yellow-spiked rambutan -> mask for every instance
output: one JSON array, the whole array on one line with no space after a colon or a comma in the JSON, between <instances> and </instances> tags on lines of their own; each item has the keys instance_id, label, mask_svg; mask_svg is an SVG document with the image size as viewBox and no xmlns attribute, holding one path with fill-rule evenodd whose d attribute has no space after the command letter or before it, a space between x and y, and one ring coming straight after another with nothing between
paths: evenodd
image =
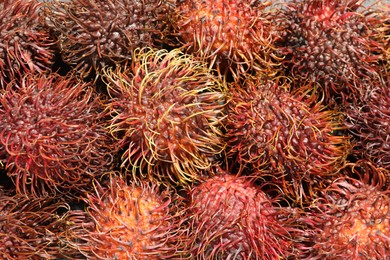
<instances>
[{"instance_id":1,"label":"yellow-spiked rambutan","mask_svg":"<svg viewBox=\"0 0 390 260\"><path fill-rule=\"evenodd\" d=\"M90 76L95 73L99 74L101 69L106 66L113 66L129 59L133 50L138 47L159 47L162 40L168 30L168 17L171 7L171 1L149 0L73 0L69 1L51 1L46 4L45 12L48 26L52 29L54 34L58 39L61 53L63 61L71 66L84 77Z\"/></svg>"},{"instance_id":2,"label":"yellow-spiked rambutan","mask_svg":"<svg viewBox=\"0 0 390 260\"><path fill-rule=\"evenodd\" d=\"M4 0L0 2L0 86L4 87L6 83L18 78L25 73L37 72L40 73L50 69L54 61L54 48L55 42L48 31L44 27L40 14L40 7L43 4L36 0Z\"/></svg>"},{"instance_id":3,"label":"yellow-spiked rambutan","mask_svg":"<svg viewBox=\"0 0 390 260\"><path fill-rule=\"evenodd\" d=\"M323 194L311 205L310 216L313 228L306 239L312 243L307 249L306 255L299 259L354 259L358 260L369 259L386 259L390 254L390 190L382 190L375 186L369 185L359 180L343 177L336 180L328 187L320 192Z\"/></svg>"},{"instance_id":4,"label":"yellow-spiked rambutan","mask_svg":"<svg viewBox=\"0 0 390 260\"><path fill-rule=\"evenodd\" d=\"M134 174L139 171L143 176L164 181L171 181L179 185L186 185L197 179L200 172L210 167L218 158L224 149L224 141L222 137L221 126L225 101L225 96L222 90L223 86L210 72L206 63L194 60L190 55L185 55L176 49L169 52L164 50L155 51L148 48L136 50L134 54L132 66L125 69L109 70L105 73L107 79L108 91L111 99L107 106L107 110L111 114L110 127L111 132L118 141L119 145L124 151L122 158L122 168Z\"/></svg>"},{"instance_id":5,"label":"yellow-spiked rambutan","mask_svg":"<svg viewBox=\"0 0 390 260\"><path fill-rule=\"evenodd\" d=\"M279 206L277 200L271 199L251 180L246 176L238 176L226 173L222 173L203 180L189 191L190 200L186 210L188 217L189 232L190 236L189 241L186 245L187 251L192 254L193 259L286 259L291 255L292 235L295 231L290 209Z\"/></svg>"},{"instance_id":6,"label":"yellow-spiked rambutan","mask_svg":"<svg viewBox=\"0 0 390 260\"><path fill-rule=\"evenodd\" d=\"M228 72L232 73L235 78L239 78L246 74L247 71L258 71L269 74L275 74L278 66L278 57L276 57L273 47L274 38L270 31L272 20L271 22L268 8L271 2L260 1L238 0L208 0L204 1L198 0L179 0L173 13L172 22L176 36L183 44L185 48L195 56L206 59L223 75Z\"/></svg>"},{"instance_id":7,"label":"yellow-spiked rambutan","mask_svg":"<svg viewBox=\"0 0 390 260\"><path fill-rule=\"evenodd\" d=\"M181 248L186 239L186 230L180 228L183 213L181 209L182 201L177 194L152 182L138 181L129 185L124 178L112 175L106 183L95 182L95 191L84 198L86 205L86 211L78 210L72 210L65 219L69 225L64 242L68 249L73 248L89 259L185 259Z\"/></svg>"},{"instance_id":8,"label":"yellow-spiked rambutan","mask_svg":"<svg viewBox=\"0 0 390 260\"><path fill-rule=\"evenodd\" d=\"M270 174L276 183L280 183L284 190L284 194L300 201L303 197L310 195L310 188L305 188L317 182L324 177L328 178L336 174L343 165L350 150L349 137L343 134L343 118L341 113L333 110L329 110L319 102L317 97L311 89L312 85L303 86L293 92L289 92L290 83L284 79L266 80L257 78L246 81L242 87L235 82L231 88L231 96L227 104L226 133L228 145L227 152L230 159L237 162L240 167L247 167L252 174L260 176Z\"/></svg>"},{"instance_id":9,"label":"yellow-spiked rambutan","mask_svg":"<svg viewBox=\"0 0 390 260\"><path fill-rule=\"evenodd\" d=\"M100 98L89 83L84 83L72 77L64 77L54 74L48 75L39 75L31 74L27 75L20 81L14 81L8 84L5 90L0 96L0 157L3 161L7 173L13 180L18 192L35 196L58 192L71 195L79 188L86 187L91 183L91 179L114 167L113 154L115 150L114 141L106 128L104 109Z\"/></svg>"},{"instance_id":10,"label":"yellow-spiked rambutan","mask_svg":"<svg viewBox=\"0 0 390 260\"><path fill-rule=\"evenodd\" d=\"M9 260L30 259L58 259L61 255L62 248L60 243L59 236L64 230L65 226L57 212L62 207L66 208L62 202L52 200L48 198L40 198L30 199L24 196L8 191L3 190L0 186L0 258Z\"/></svg>"},{"instance_id":11,"label":"yellow-spiked rambutan","mask_svg":"<svg viewBox=\"0 0 390 260\"><path fill-rule=\"evenodd\" d=\"M354 92L354 83L368 79L375 75L378 63L383 57L384 42L378 41L380 32L378 26L382 24L381 19L377 16L367 6L369 1L343 0L305 0L301 1L295 0L288 3L280 11L275 19L275 24L281 33L281 39L279 49L285 56L283 63L289 74L301 81L309 80L320 84L325 95L325 100L329 101L342 93L348 95Z\"/></svg>"}]
</instances>

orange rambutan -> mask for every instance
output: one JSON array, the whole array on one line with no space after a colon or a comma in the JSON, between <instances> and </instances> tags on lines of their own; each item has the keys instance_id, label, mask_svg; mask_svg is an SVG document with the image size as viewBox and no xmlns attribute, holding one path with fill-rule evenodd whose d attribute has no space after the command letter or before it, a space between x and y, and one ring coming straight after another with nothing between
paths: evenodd
<instances>
[{"instance_id":1,"label":"orange rambutan","mask_svg":"<svg viewBox=\"0 0 390 260\"><path fill-rule=\"evenodd\" d=\"M186 230L180 228L182 219L181 200L178 195L173 193L169 190L151 182L141 181L134 183L128 184L126 180L120 177L111 175L106 183L94 182L95 193L90 193L83 199L86 205L86 211L78 210L73 210L67 215L66 220L69 225L64 241L68 248L73 248L84 257L97 259L185 259L181 248L186 239Z\"/></svg>"}]
</instances>

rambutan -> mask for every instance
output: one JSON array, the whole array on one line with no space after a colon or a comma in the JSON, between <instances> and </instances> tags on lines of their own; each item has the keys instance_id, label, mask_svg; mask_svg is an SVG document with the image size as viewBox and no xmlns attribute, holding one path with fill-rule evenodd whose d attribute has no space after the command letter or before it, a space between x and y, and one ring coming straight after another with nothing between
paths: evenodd
<instances>
[{"instance_id":1,"label":"rambutan","mask_svg":"<svg viewBox=\"0 0 390 260\"><path fill-rule=\"evenodd\" d=\"M291 253L292 237L290 232L295 232L295 228L292 223L289 209L277 206L277 201L272 200L261 190L260 186L256 186L252 180L245 176L240 176L225 173L203 180L189 191L190 201L187 210L190 239L186 246L194 259L286 259Z\"/></svg>"},{"instance_id":2,"label":"rambutan","mask_svg":"<svg viewBox=\"0 0 390 260\"><path fill-rule=\"evenodd\" d=\"M238 0L208 0L204 1L196 0L179 0L173 13L172 22L176 35L179 40L194 56L206 59L223 75L229 70L235 78L239 78L248 71L258 71L269 74L275 74L279 59L274 52L273 45L274 38L271 33L271 22L268 7L271 2L260 1Z\"/></svg>"},{"instance_id":3,"label":"rambutan","mask_svg":"<svg viewBox=\"0 0 390 260\"><path fill-rule=\"evenodd\" d=\"M335 181L328 187L320 192L323 194L314 202L310 213L313 225L312 232L305 233L311 235L306 238L313 243L308 249L306 256L300 259L386 259L390 254L390 207L389 190L384 191L375 186L368 185L359 180L343 177Z\"/></svg>"},{"instance_id":4,"label":"rambutan","mask_svg":"<svg viewBox=\"0 0 390 260\"><path fill-rule=\"evenodd\" d=\"M124 149L122 160L122 168L134 174L138 172L150 178L161 180L165 183L171 181L179 185L186 185L198 179L200 172L208 168L215 163L224 149L224 142L220 128L223 117L225 96L222 91L223 85L210 72L206 64L202 62L193 60L191 56L185 55L176 49L169 52L165 50L155 51L147 48L135 50L132 66L125 69L109 70L105 73L107 79L108 91L111 98L106 110L111 114L110 127L111 132L118 141L120 147Z\"/></svg>"},{"instance_id":5,"label":"rambutan","mask_svg":"<svg viewBox=\"0 0 390 260\"><path fill-rule=\"evenodd\" d=\"M28 199L27 197L7 191L3 191L0 186L0 258L9 260L30 259L58 259L62 251L58 235L63 232L65 226L57 213L58 208L65 207L62 202L58 202L45 198Z\"/></svg>"},{"instance_id":6,"label":"rambutan","mask_svg":"<svg viewBox=\"0 0 390 260\"><path fill-rule=\"evenodd\" d=\"M114 165L113 155L116 151L113 139L106 128L104 108L101 100L90 84L82 82L72 77L64 77L54 74L43 75L28 74L20 81L14 81L8 84L5 91L0 95L0 151L7 174L14 180L17 192L38 196L59 191L64 194L74 193L78 188L85 187L91 183L91 179L111 169Z\"/></svg>"},{"instance_id":7,"label":"rambutan","mask_svg":"<svg viewBox=\"0 0 390 260\"><path fill-rule=\"evenodd\" d=\"M159 47L161 41L168 30L168 15L172 6L170 1L150 0L72 0L70 1L51 1L46 4L45 12L48 26L52 29L54 34L58 38L59 46L63 61L70 65L85 78L96 72L99 74L101 69L106 66L113 66L127 60L132 57L131 52L138 47Z\"/></svg>"},{"instance_id":8,"label":"rambutan","mask_svg":"<svg viewBox=\"0 0 390 260\"><path fill-rule=\"evenodd\" d=\"M378 71L379 76L374 78L369 82L367 82L357 98L348 103L345 101L345 112L347 116L346 125L357 141L355 143L353 151L357 158L366 158L372 161L378 166L390 170L390 90L390 74L385 70L381 72Z\"/></svg>"},{"instance_id":9,"label":"rambutan","mask_svg":"<svg viewBox=\"0 0 390 260\"><path fill-rule=\"evenodd\" d=\"M73 248L89 259L174 259L185 259L181 251L182 245L186 240L186 230L179 228L182 220L181 200L177 194L172 193L167 189L150 182L140 181L136 183L128 184L123 178L111 175L106 185L95 182L95 193L90 193L83 199L87 206L86 211L76 210L71 211L65 219L69 225L64 241L68 248Z\"/></svg>"},{"instance_id":10,"label":"rambutan","mask_svg":"<svg viewBox=\"0 0 390 260\"><path fill-rule=\"evenodd\" d=\"M286 56L283 62L289 74L301 81L310 81L319 83L327 101L342 93L348 95L354 92L355 82L361 82L371 78L376 72L378 62L382 59L384 43L378 40L377 36L380 32L377 25L383 24L380 18L372 14L371 9L365 6L367 1L347 0L307 0L299 1L295 0L286 4L285 8L281 8L275 21L276 29L280 31L282 41L280 41L280 52Z\"/></svg>"},{"instance_id":11,"label":"rambutan","mask_svg":"<svg viewBox=\"0 0 390 260\"><path fill-rule=\"evenodd\" d=\"M261 176L270 174L276 183L280 183L284 190L284 194L300 201L306 196L310 196L310 186L324 177L329 178L335 175L343 165L350 150L349 137L343 134L343 115L335 110L330 110L319 102L317 97L311 89L311 85L303 86L290 94L290 83L284 79L264 80L259 78L246 81L242 86L235 84L231 87L231 96L227 105L226 134L228 145L227 152L230 159L237 162L240 167L248 167L250 174Z\"/></svg>"},{"instance_id":12,"label":"rambutan","mask_svg":"<svg viewBox=\"0 0 390 260\"><path fill-rule=\"evenodd\" d=\"M54 61L54 49L55 41L50 35L48 31L44 29L43 22L41 21L40 10L42 3L35 0L4 0L0 2L0 86L4 87L6 83L18 78L25 73L36 72L41 73L50 69Z\"/></svg>"}]
</instances>

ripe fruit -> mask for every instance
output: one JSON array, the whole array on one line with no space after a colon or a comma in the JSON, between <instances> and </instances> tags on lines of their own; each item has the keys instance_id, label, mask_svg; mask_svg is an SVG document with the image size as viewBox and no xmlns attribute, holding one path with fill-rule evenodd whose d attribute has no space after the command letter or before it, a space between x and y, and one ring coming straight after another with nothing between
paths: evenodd
<instances>
[{"instance_id":1,"label":"ripe fruit","mask_svg":"<svg viewBox=\"0 0 390 260\"><path fill-rule=\"evenodd\" d=\"M376 72L378 62L383 58L383 42L377 41L376 37L380 32L376 29L382 21L362 5L366 1L336 0L305 0L301 1L291 1L279 13L275 23L281 35L282 41L279 42L281 51L286 57L283 63L289 74L302 82L308 81L320 83L327 101L340 94L349 95L353 94L355 82L371 78Z\"/></svg>"},{"instance_id":2,"label":"ripe fruit","mask_svg":"<svg viewBox=\"0 0 390 260\"><path fill-rule=\"evenodd\" d=\"M103 109L100 98L95 94L92 86L71 77L62 77L55 74L47 75L27 74L20 82L14 81L7 85L5 90L0 96L0 157L5 166L7 173L13 180L18 192L38 196L48 193L52 194L57 192L72 195L78 189L86 188L93 178L112 168L114 163L113 156L116 150L113 141L106 128Z\"/></svg>"},{"instance_id":3,"label":"ripe fruit","mask_svg":"<svg viewBox=\"0 0 390 260\"><path fill-rule=\"evenodd\" d=\"M56 202L47 198L29 199L26 197L3 190L0 186L0 258L9 260L30 259L57 259L60 255L61 249L58 236L63 230L65 226L57 214L57 210L61 207L64 207L61 202Z\"/></svg>"},{"instance_id":4,"label":"ripe fruit","mask_svg":"<svg viewBox=\"0 0 390 260\"><path fill-rule=\"evenodd\" d=\"M383 191L374 186L369 185L355 179L345 178L340 178L333 183L326 189L322 191L322 196L312 204L314 229L307 241L313 241L313 244L309 251L307 259L384 259L390 255L390 216L389 212L390 208L389 190Z\"/></svg>"},{"instance_id":5,"label":"ripe fruit","mask_svg":"<svg viewBox=\"0 0 390 260\"><path fill-rule=\"evenodd\" d=\"M290 216L289 209L273 205L277 202L269 199L265 193L248 178L243 176L240 177L224 173L204 180L189 191L190 201L187 209L190 240L185 246L195 259L287 259L290 253L292 241L290 232L295 231L293 220Z\"/></svg>"},{"instance_id":6,"label":"ripe fruit","mask_svg":"<svg viewBox=\"0 0 390 260\"><path fill-rule=\"evenodd\" d=\"M121 168L136 175L138 171L144 176L165 182L171 181L178 185L187 185L197 179L201 171L207 169L214 164L224 148L224 144L220 127L223 116L223 111L225 100L221 84L210 72L205 63L193 60L191 56L185 55L176 49L169 52L165 50L156 51L149 49L137 49L134 54L132 66L125 69L109 70L105 73L107 79L108 91L111 98L106 110L111 114L110 127L111 132L118 141L120 147L124 149Z\"/></svg>"},{"instance_id":7,"label":"ripe fruit","mask_svg":"<svg viewBox=\"0 0 390 260\"><path fill-rule=\"evenodd\" d=\"M343 132L342 115L336 111L329 110L319 102L317 96L310 91L311 85L304 86L292 93L289 92L290 83L281 79L271 80L263 80L259 78L252 80L247 80L243 85L233 84L231 88L231 96L227 106L226 131L228 146L228 156L242 167L247 167L250 173L259 177L269 174L275 183L279 183L283 188L284 194L291 197L295 200L300 201L307 196L311 196L311 186L336 174L342 166L349 152L349 137L339 134Z\"/></svg>"},{"instance_id":8,"label":"ripe fruit","mask_svg":"<svg viewBox=\"0 0 390 260\"><path fill-rule=\"evenodd\" d=\"M102 184L94 182L95 192L87 194L85 200L87 211L72 210L65 220L70 224L64 241L70 248L74 248L85 257L101 259L171 259L175 257L182 260L181 243L185 243L185 230L180 230L180 222L182 218L181 201L177 195L173 195L170 191L150 182L139 181L128 185L125 180L111 175L107 183Z\"/></svg>"},{"instance_id":9,"label":"ripe fruit","mask_svg":"<svg viewBox=\"0 0 390 260\"><path fill-rule=\"evenodd\" d=\"M270 15L266 8L269 6L269 2L241 0L208 0L204 1L196 0L182 0L177 2L177 6L173 14L172 23L178 38L183 44L194 56L207 59L222 75L230 71L235 78L239 78L249 70L261 71L270 74L276 73L276 70L272 68L277 66L277 58L273 49L273 37L270 32L271 22L269 19Z\"/></svg>"},{"instance_id":10,"label":"ripe fruit","mask_svg":"<svg viewBox=\"0 0 390 260\"><path fill-rule=\"evenodd\" d=\"M42 4L38 1L32 0L4 0L0 2L0 87L4 88L7 83L17 78L26 73L36 72L41 73L50 69L54 59L54 39L50 36L48 31L44 29L40 15L40 8Z\"/></svg>"},{"instance_id":11,"label":"ripe fruit","mask_svg":"<svg viewBox=\"0 0 390 260\"><path fill-rule=\"evenodd\" d=\"M155 47L160 46L159 42L163 39L168 29L168 14L170 11L171 5L170 1L151 0L114 0L109 1L101 0L73 0L69 1L51 1L46 4L45 12L47 17L47 24L51 28L58 39L61 53L63 60L71 66L84 77L92 75L96 72L99 74L101 69L106 66L114 66L119 63L126 62L132 55L132 51L138 47Z\"/></svg>"}]
</instances>

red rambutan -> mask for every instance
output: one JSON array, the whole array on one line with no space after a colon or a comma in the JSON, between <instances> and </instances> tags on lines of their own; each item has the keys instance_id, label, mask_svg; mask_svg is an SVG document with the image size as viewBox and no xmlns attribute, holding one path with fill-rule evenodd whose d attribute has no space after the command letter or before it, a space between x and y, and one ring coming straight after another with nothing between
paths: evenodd
<instances>
[{"instance_id":1,"label":"red rambutan","mask_svg":"<svg viewBox=\"0 0 390 260\"><path fill-rule=\"evenodd\" d=\"M363 6L366 1L348 0L307 0L299 1L295 0L288 3L278 14L275 23L281 34L280 52L286 56L283 63L291 75L301 81L310 81L319 83L322 87L327 101L340 93L349 94L353 93L355 82L360 82L370 78L376 74L377 64L382 58L384 43L378 40L377 36L381 33L378 27L382 22L377 16L373 15L370 8Z\"/></svg>"},{"instance_id":2,"label":"red rambutan","mask_svg":"<svg viewBox=\"0 0 390 260\"><path fill-rule=\"evenodd\" d=\"M34 0L4 0L0 2L0 86L4 87L6 83L11 81L19 76L32 71L40 73L51 68L54 61L54 49L55 41L45 29L41 20L40 12L41 2Z\"/></svg>"},{"instance_id":3,"label":"red rambutan","mask_svg":"<svg viewBox=\"0 0 390 260\"><path fill-rule=\"evenodd\" d=\"M86 211L76 210L71 211L65 220L70 224L64 241L69 248L73 248L89 259L175 259L185 259L181 251L182 245L185 241L185 229L180 228L181 218L181 199L168 190L150 182L139 181L129 185L123 178L111 176L106 186L95 182L95 192L88 194L84 200L86 204Z\"/></svg>"},{"instance_id":4,"label":"red rambutan","mask_svg":"<svg viewBox=\"0 0 390 260\"><path fill-rule=\"evenodd\" d=\"M373 162L379 167L383 167L390 171L390 83L390 74L386 71L381 72L377 71L381 74L365 84L364 89L357 98L348 103L345 102L345 112L347 116L346 125L357 141L354 144L353 153L359 158L366 158Z\"/></svg>"},{"instance_id":5,"label":"red rambutan","mask_svg":"<svg viewBox=\"0 0 390 260\"><path fill-rule=\"evenodd\" d=\"M244 84L245 90L236 84L232 86L231 96L227 106L226 133L228 145L228 156L242 167L248 167L252 174L261 176L269 173L276 183L281 183L285 195L291 196L299 201L304 197L310 195L310 187L306 192L304 186L316 183L323 177L329 178L337 173L344 163L350 149L349 137L338 133L343 131L342 114L336 111L329 110L319 102L315 94L310 93L310 85L301 88L292 93L289 92L290 84L281 80L247 80Z\"/></svg>"},{"instance_id":6,"label":"red rambutan","mask_svg":"<svg viewBox=\"0 0 390 260\"><path fill-rule=\"evenodd\" d=\"M132 57L132 51L138 47L157 47L161 45L159 42L164 38L168 28L168 14L170 13L171 5L170 1L150 0L73 0L69 1L51 1L46 4L46 9L47 24L58 38L60 51L64 61L71 66L85 78L95 72L99 74L101 69L106 66L112 66L127 60Z\"/></svg>"},{"instance_id":7,"label":"red rambutan","mask_svg":"<svg viewBox=\"0 0 390 260\"><path fill-rule=\"evenodd\" d=\"M277 202L272 200L257 186L245 176L237 176L224 173L204 180L190 190L190 201L187 210L190 239L186 244L187 249L194 259L286 259L291 253L292 237L290 233L295 231L289 209L273 204Z\"/></svg>"},{"instance_id":8,"label":"red rambutan","mask_svg":"<svg viewBox=\"0 0 390 260\"><path fill-rule=\"evenodd\" d=\"M46 198L29 199L23 196L4 191L0 188L0 258L9 260L32 259L57 259L61 254L62 249L60 244L58 235L63 232L65 226L57 213L58 209L65 206L60 202L56 202Z\"/></svg>"},{"instance_id":9,"label":"red rambutan","mask_svg":"<svg viewBox=\"0 0 390 260\"><path fill-rule=\"evenodd\" d=\"M13 179L18 192L40 196L47 192L52 193L57 191L68 194L72 193L77 189L90 184L92 178L109 170L113 167L113 155L115 151L114 141L106 128L104 120L104 109L98 96L91 85L82 82L70 77L62 77L55 74L47 75L40 75L28 74L20 82L14 81L8 84L5 91L0 95L0 152L8 175Z\"/></svg>"},{"instance_id":10,"label":"red rambutan","mask_svg":"<svg viewBox=\"0 0 390 260\"><path fill-rule=\"evenodd\" d=\"M133 63L132 67L125 69L121 68L114 71L109 70L106 74L108 89L111 99L106 109L111 115L110 126L111 132L118 140L120 147L124 148L122 167L126 170L134 174L140 170L141 174L160 180L170 180L178 184L186 185L197 179L200 172L210 167L217 159L224 149L224 142L220 128L223 117L225 96L221 91L223 87L216 77L211 74L205 63L193 60L191 56L182 54L178 49L169 52L164 50L156 51L149 49L139 49L134 52Z\"/></svg>"}]
</instances>

